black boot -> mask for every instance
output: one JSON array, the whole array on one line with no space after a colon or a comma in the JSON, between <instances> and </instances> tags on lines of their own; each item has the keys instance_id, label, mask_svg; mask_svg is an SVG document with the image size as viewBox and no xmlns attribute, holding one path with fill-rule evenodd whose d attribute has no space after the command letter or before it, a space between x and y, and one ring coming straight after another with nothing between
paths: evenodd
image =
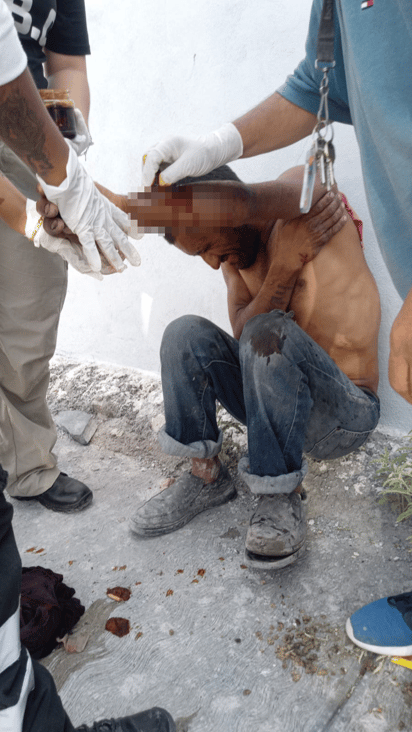
<instances>
[{"instance_id":1,"label":"black boot","mask_svg":"<svg viewBox=\"0 0 412 732\"><path fill-rule=\"evenodd\" d=\"M166 710L156 707L137 714L117 719L103 720L96 722L90 727L83 725L77 728L75 732L176 732L176 726L170 714Z\"/></svg>"},{"instance_id":2,"label":"black boot","mask_svg":"<svg viewBox=\"0 0 412 732\"><path fill-rule=\"evenodd\" d=\"M92 491L82 482L70 477L66 474L61 472L51 487L46 491L39 495L26 497L20 496L13 497L21 501L36 500L45 507L53 511L60 512L76 512L82 510L91 503L93 496Z\"/></svg>"}]
</instances>

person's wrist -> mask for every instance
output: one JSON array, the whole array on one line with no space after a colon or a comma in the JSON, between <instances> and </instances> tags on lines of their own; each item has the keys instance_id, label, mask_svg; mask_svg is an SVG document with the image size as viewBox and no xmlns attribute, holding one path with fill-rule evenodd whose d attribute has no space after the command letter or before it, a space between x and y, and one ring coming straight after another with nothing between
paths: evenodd
<instances>
[{"instance_id":1,"label":"person's wrist","mask_svg":"<svg viewBox=\"0 0 412 732\"><path fill-rule=\"evenodd\" d=\"M221 127L215 130L214 134L218 137L222 146L225 161L230 162L240 158L243 152L243 141L240 132L232 122L228 122Z\"/></svg>"},{"instance_id":2,"label":"person's wrist","mask_svg":"<svg viewBox=\"0 0 412 732\"><path fill-rule=\"evenodd\" d=\"M100 192L104 196L112 203L120 209L125 212L127 205L127 196L118 194L116 194L102 185L95 181L95 186Z\"/></svg>"},{"instance_id":3,"label":"person's wrist","mask_svg":"<svg viewBox=\"0 0 412 732\"><path fill-rule=\"evenodd\" d=\"M73 149L63 137L65 149L67 152L67 156L65 156L65 161L64 176L61 178L61 172L59 172L58 176L50 176L48 172L43 178L38 174L36 176L48 199L53 201L53 196L57 196L67 191L76 175L79 164L77 156Z\"/></svg>"},{"instance_id":4,"label":"person's wrist","mask_svg":"<svg viewBox=\"0 0 412 732\"><path fill-rule=\"evenodd\" d=\"M37 177L42 179L47 185L58 187L63 183L67 176L67 167L69 162L70 148L67 140L61 136L58 147L53 150L53 157L50 162L52 166L48 169L44 169L41 174L37 173Z\"/></svg>"},{"instance_id":5,"label":"person's wrist","mask_svg":"<svg viewBox=\"0 0 412 732\"><path fill-rule=\"evenodd\" d=\"M36 202L27 198L25 211L22 211L21 220L22 233L37 247L38 234L43 224L43 216L38 213L36 209Z\"/></svg>"}]
</instances>

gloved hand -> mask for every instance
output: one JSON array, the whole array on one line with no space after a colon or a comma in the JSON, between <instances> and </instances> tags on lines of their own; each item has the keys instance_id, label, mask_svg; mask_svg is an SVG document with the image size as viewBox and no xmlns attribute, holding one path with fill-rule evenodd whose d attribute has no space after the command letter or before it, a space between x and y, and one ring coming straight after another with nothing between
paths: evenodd
<instances>
[{"instance_id":1,"label":"gloved hand","mask_svg":"<svg viewBox=\"0 0 412 732\"><path fill-rule=\"evenodd\" d=\"M180 136L172 136L158 143L143 156L142 186L151 186L161 163L172 163L161 174L159 183L169 185L187 176L199 176L207 173L216 168L240 157L243 151L243 142L240 134L235 126L231 123L227 123L219 129L206 135L194 139Z\"/></svg>"},{"instance_id":2,"label":"gloved hand","mask_svg":"<svg viewBox=\"0 0 412 732\"><path fill-rule=\"evenodd\" d=\"M82 246L85 257L93 271L100 271L101 267L100 256L96 244L109 263L119 272L124 270L125 266L120 255L122 253L131 264L137 267L140 263L140 258L133 246L129 242L126 234L113 219L113 206L96 188L91 177L79 161L73 149L69 145L69 156L66 168L66 179L58 186L49 185L37 175L38 179L47 199L57 205L62 218L71 231L77 235Z\"/></svg>"},{"instance_id":3,"label":"gloved hand","mask_svg":"<svg viewBox=\"0 0 412 732\"><path fill-rule=\"evenodd\" d=\"M67 239L50 236L44 229L42 223L42 219L37 212L35 202L28 199L26 209L27 217L25 231L26 237L31 240L36 247L42 247L53 253L60 255L70 265L83 274L87 274L98 280L103 280L102 274L92 270L84 255L82 247L74 242L71 242Z\"/></svg>"},{"instance_id":4,"label":"gloved hand","mask_svg":"<svg viewBox=\"0 0 412 732\"><path fill-rule=\"evenodd\" d=\"M74 111L76 119L76 127L77 133L74 139L67 139L67 141L74 150L78 157L86 153L89 148L93 143L91 136L81 111L75 107Z\"/></svg>"},{"instance_id":5,"label":"gloved hand","mask_svg":"<svg viewBox=\"0 0 412 732\"><path fill-rule=\"evenodd\" d=\"M125 233L129 237L139 241L144 235L144 231L139 230L138 221L130 219L128 214L123 211L110 201L109 202L109 206L113 220ZM140 257L138 253L131 244L130 247L132 248L136 258L134 266L140 265Z\"/></svg>"}]
</instances>

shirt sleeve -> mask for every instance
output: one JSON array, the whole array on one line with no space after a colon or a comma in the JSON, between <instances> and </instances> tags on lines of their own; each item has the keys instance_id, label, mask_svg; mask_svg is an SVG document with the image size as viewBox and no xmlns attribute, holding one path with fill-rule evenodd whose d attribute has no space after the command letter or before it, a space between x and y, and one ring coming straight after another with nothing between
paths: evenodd
<instances>
[{"instance_id":1,"label":"shirt sleeve","mask_svg":"<svg viewBox=\"0 0 412 732\"><path fill-rule=\"evenodd\" d=\"M317 39L321 14L322 0L314 0L312 7L309 29L306 45L306 57L278 90L278 93L296 105L314 114L318 113L320 101L319 88L323 73L315 69ZM341 40L340 27L335 5L334 21L335 27L335 40L334 45L335 67L329 71L329 95L328 100L329 114L330 120L352 125L351 115L349 107Z\"/></svg>"},{"instance_id":2,"label":"shirt sleeve","mask_svg":"<svg viewBox=\"0 0 412 732\"><path fill-rule=\"evenodd\" d=\"M84 0L57 0L56 15L55 21L47 37L46 48L51 51L66 55L77 55L82 56L90 54L90 50Z\"/></svg>"},{"instance_id":3,"label":"shirt sleeve","mask_svg":"<svg viewBox=\"0 0 412 732\"><path fill-rule=\"evenodd\" d=\"M27 65L27 58L24 52L18 37L11 14L4 0L0 0L0 86L12 81L22 74Z\"/></svg>"}]
</instances>

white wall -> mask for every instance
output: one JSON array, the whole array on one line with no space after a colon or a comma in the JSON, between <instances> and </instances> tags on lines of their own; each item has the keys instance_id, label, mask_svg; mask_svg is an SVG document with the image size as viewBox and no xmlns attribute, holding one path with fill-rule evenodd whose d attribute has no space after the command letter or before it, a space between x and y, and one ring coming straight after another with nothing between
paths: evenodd
<instances>
[{"instance_id":1,"label":"white wall","mask_svg":"<svg viewBox=\"0 0 412 732\"><path fill-rule=\"evenodd\" d=\"M90 125L95 144L88 154L87 165L94 178L117 192L135 191L140 181L141 157L147 147L166 135L174 133L201 134L237 117L274 91L303 57L311 0L258 0L172 0L86 0L92 56L87 60L92 97ZM158 237L149 234L138 244L143 266L108 278L100 283L71 271L68 295L59 330L58 353L80 359L111 362L152 371L159 371L159 345L165 325L181 314L198 312L229 330L225 288L221 274L213 271L201 261L186 257ZM412 409L393 393L387 382L386 371L390 325L400 305L400 301L388 277L374 238L363 189L357 146L352 129L342 125L335 125L337 159L335 169L339 185L365 223L366 254L381 291L383 316L381 336L381 372L382 426L405 433L412 428ZM307 143L303 141L288 149L233 164L234 170L247 182L273 179L284 169L303 162Z\"/></svg>"}]
</instances>

